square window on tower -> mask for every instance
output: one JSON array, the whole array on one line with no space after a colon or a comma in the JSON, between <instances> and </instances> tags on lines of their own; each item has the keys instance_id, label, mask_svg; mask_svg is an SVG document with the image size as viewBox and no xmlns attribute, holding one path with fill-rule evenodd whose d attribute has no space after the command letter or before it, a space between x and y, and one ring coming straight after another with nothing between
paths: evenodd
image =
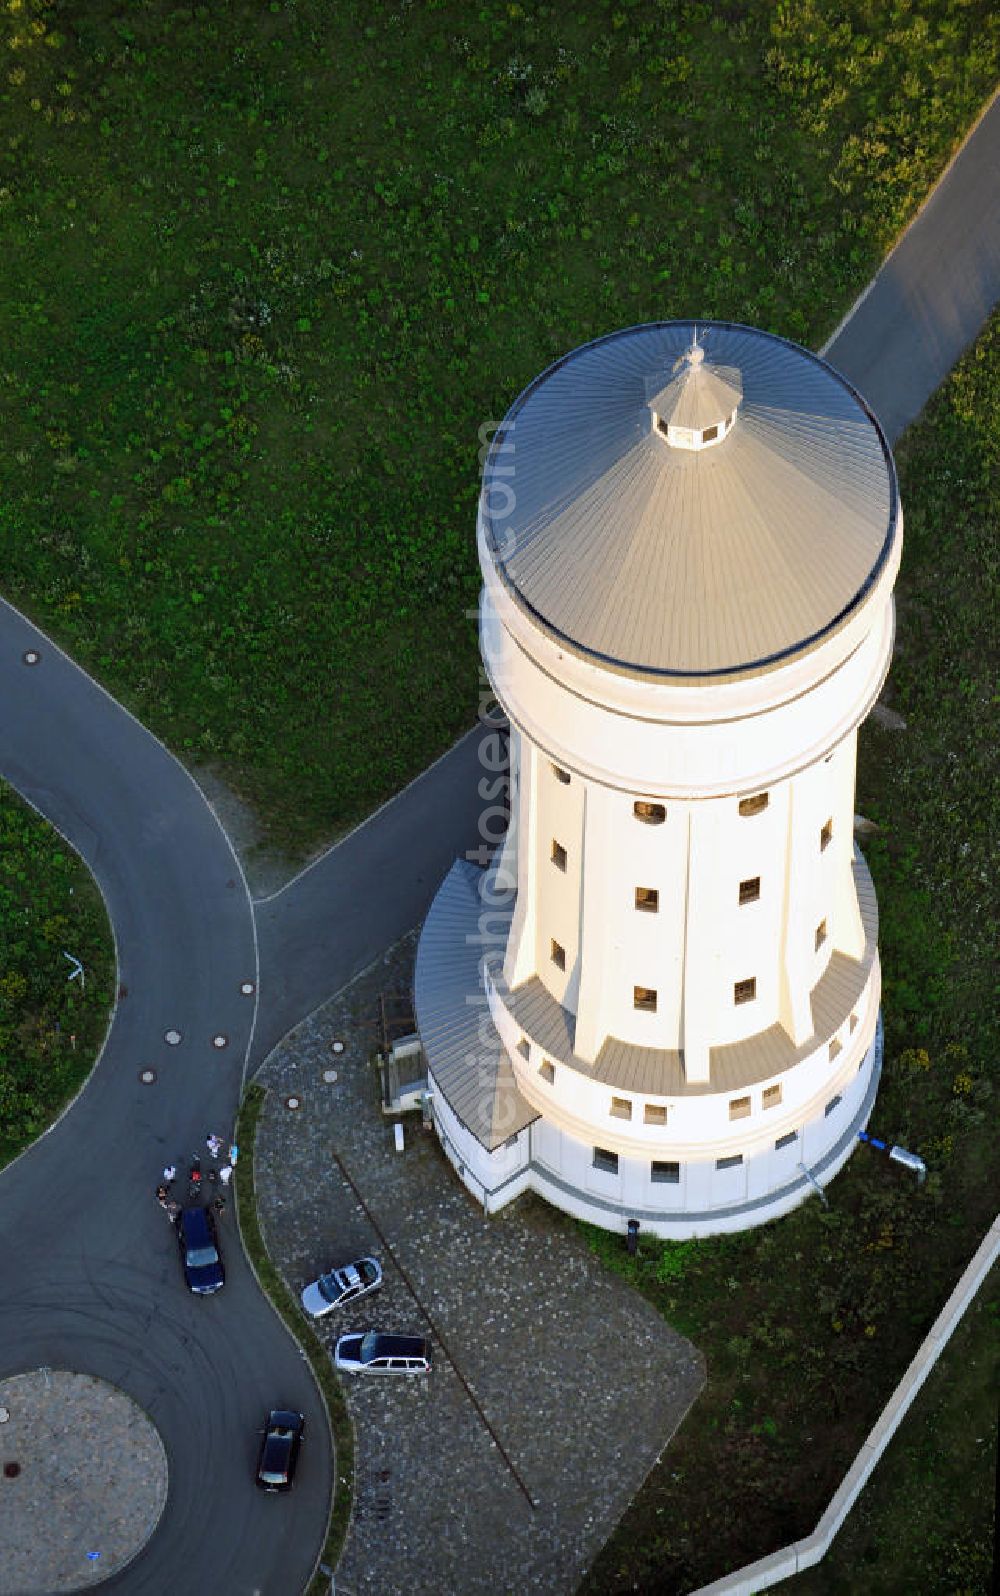
<instances>
[{"instance_id":1,"label":"square window on tower","mask_svg":"<svg viewBox=\"0 0 1000 1596\"><path fill-rule=\"evenodd\" d=\"M633 805L633 812L635 817L647 824L655 825L662 824L666 818L666 810L663 804L647 801L635 801Z\"/></svg>"},{"instance_id":2,"label":"square window on tower","mask_svg":"<svg viewBox=\"0 0 1000 1596\"><path fill-rule=\"evenodd\" d=\"M768 807L769 796L766 791L738 801L739 814L744 817L751 817L761 813Z\"/></svg>"}]
</instances>

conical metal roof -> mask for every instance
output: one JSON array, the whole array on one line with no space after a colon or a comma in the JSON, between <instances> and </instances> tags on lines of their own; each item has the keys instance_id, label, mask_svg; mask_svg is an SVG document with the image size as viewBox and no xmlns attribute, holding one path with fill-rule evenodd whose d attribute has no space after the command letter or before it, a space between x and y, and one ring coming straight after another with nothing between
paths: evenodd
<instances>
[{"instance_id":1,"label":"conical metal roof","mask_svg":"<svg viewBox=\"0 0 1000 1596\"><path fill-rule=\"evenodd\" d=\"M713 384L742 389L737 422L719 446L696 451L669 447L656 432L653 401L685 377L670 424L675 423L692 377L674 367L695 342L695 323L674 321L630 328L575 350L543 374L515 402L493 442L483 475L482 511L487 544L497 571L517 603L566 646L626 673L702 680L763 670L816 646L857 610L887 559L898 529L898 496L892 455L875 417L845 379L811 352L770 334L728 323L697 323L697 337L713 387L692 389L692 404L723 397Z\"/></svg>"}]
</instances>

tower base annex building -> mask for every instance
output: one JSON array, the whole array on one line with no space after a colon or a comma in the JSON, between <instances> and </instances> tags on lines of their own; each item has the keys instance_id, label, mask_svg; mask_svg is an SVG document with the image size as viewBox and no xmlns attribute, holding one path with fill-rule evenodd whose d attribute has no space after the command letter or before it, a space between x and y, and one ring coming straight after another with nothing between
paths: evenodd
<instances>
[{"instance_id":1,"label":"tower base annex building","mask_svg":"<svg viewBox=\"0 0 1000 1596\"><path fill-rule=\"evenodd\" d=\"M879 694L891 659L902 522L893 458L877 420L853 388L819 357L778 337L734 324L666 322L630 328L572 351L518 398L494 438L484 469L477 532L482 573L481 650L490 683L510 722L511 821L501 851L486 869L458 860L438 890L420 935L414 997L437 1135L460 1178L490 1212L530 1188L565 1211L610 1229L641 1228L674 1239L748 1227L785 1213L838 1173L871 1113L882 1062L876 895L853 833L857 729ZM500 738L483 743L486 784L497 782Z\"/></svg>"}]
</instances>

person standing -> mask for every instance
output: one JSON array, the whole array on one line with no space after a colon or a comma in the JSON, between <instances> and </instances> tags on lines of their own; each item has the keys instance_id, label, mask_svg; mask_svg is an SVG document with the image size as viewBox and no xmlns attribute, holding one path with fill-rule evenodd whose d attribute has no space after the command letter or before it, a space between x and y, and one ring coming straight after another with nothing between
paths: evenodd
<instances>
[{"instance_id":1,"label":"person standing","mask_svg":"<svg viewBox=\"0 0 1000 1596\"><path fill-rule=\"evenodd\" d=\"M223 1144L222 1138L212 1132L206 1139L206 1145L212 1159L217 1159Z\"/></svg>"},{"instance_id":2,"label":"person standing","mask_svg":"<svg viewBox=\"0 0 1000 1596\"><path fill-rule=\"evenodd\" d=\"M220 1168L219 1173L219 1179L223 1186L227 1187L233 1171L231 1165L227 1164Z\"/></svg>"},{"instance_id":3,"label":"person standing","mask_svg":"<svg viewBox=\"0 0 1000 1596\"><path fill-rule=\"evenodd\" d=\"M173 1183L176 1176L176 1166L169 1164L163 1169L163 1181L168 1186Z\"/></svg>"}]
</instances>

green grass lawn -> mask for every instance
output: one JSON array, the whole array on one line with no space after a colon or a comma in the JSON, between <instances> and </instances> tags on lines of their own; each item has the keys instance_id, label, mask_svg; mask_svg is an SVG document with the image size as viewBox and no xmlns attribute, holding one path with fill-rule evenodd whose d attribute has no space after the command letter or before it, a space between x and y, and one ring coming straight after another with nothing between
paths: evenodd
<instances>
[{"instance_id":1,"label":"green grass lawn","mask_svg":"<svg viewBox=\"0 0 1000 1596\"><path fill-rule=\"evenodd\" d=\"M361 815L422 768L473 719L477 688L475 518L480 432L551 359L586 338L644 319L696 315L742 319L815 344L832 326L918 203L995 82L1000 55L1000 15L990 0L714 5L630 0L588 6L235 0L224 8L146 0L3 0L0 12L0 372L0 540L3 588L189 762L214 765L263 817L272 843L300 851Z\"/></svg>"},{"instance_id":2,"label":"green grass lawn","mask_svg":"<svg viewBox=\"0 0 1000 1596\"><path fill-rule=\"evenodd\" d=\"M0 1168L40 1134L87 1078L104 1037L114 992L115 964L111 930L100 894L84 865L58 834L0 782ZM68 978L72 969L63 952L71 952L84 966L85 987Z\"/></svg>"},{"instance_id":3,"label":"green grass lawn","mask_svg":"<svg viewBox=\"0 0 1000 1596\"><path fill-rule=\"evenodd\" d=\"M864 1146L828 1190L829 1209L814 1199L777 1223L738 1236L674 1245L642 1241L637 1259L628 1259L620 1239L594 1230L592 1244L705 1352L709 1385L584 1583L587 1596L629 1592L677 1596L810 1532L996 1212L1000 1159L995 1132L998 1036L995 955L1000 768L995 735L1000 439L1000 319L998 315L897 449L906 528L898 597L898 646L890 677L892 702L908 723L904 731L885 731L869 720L861 732L857 808L882 828L866 849L878 892L886 1041L884 1073L871 1124L872 1133L921 1153L929 1169L926 1185ZM963 1569L982 1568L981 1521L994 1488L991 1455L964 1438L970 1507L951 1525L952 1486L906 1520L910 1566L946 1569L951 1547ZM944 1572L920 1591L978 1596L987 1586ZM986 1433L996 1414L969 1383L977 1437ZM868 1542L860 1543L851 1591L883 1589L868 1581ZM909 1473L922 1492L935 1489L921 1461ZM956 1435L964 1422L961 1407L948 1422ZM883 1529L880 1577L889 1577Z\"/></svg>"}]
</instances>

